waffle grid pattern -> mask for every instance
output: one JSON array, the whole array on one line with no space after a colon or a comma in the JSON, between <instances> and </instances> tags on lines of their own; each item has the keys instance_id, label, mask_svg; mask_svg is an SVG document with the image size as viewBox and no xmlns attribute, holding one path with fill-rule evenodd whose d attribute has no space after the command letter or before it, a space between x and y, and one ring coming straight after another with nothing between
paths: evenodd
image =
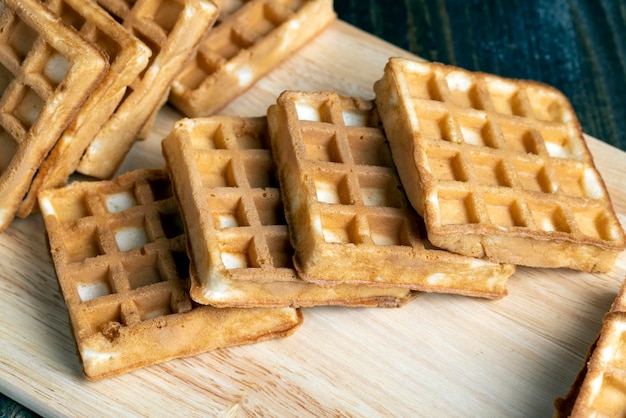
<instances>
[{"instance_id":1,"label":"waffle grid pattern","mask_svg":"<svg viewBox=\"0 0 626 418\"><path fill-rule=\"evenodd\" d=\"M302 315L297 309L218 309L193 303L189 294L191 263L187 254L184 227L167 172L160 170L137 170L122 175L109 182L75 182L64 188L44 190L39 196L58 279L67 306L86 377L91 380L97 380L175 358L190 356L217 348L252 343L291 334L302 322Z\"/></svg>"},{"instance_id":2,"label":"waffle grid pattern","mask_svg":"<svg viewBox=\"0 0 626 418\"><path fill-rule=\"evenodd\" d=\"M153 50L153 57L157 57L161 47L167 40L170 34L181 18L186 2L183 0L169 0L149 1L141 0L137 1L121 0L98 0L98 3L108 11L113 17L124 25L132 34L140 39Z\"/></svg>"},{"instance_id":3,"label":"waffle grid pattern","mask_svg":"<svg viewBox=\"0 0 626 418\"><path fill-rule=\"evenodd\" d=\"M249 0L242 2L225 2L224 8L215 27L201 44L195 57L177 78L173 86L170 101L190 117L207 116L216 112L307 41L335 18L331 2L327 0Z\"/></svg>"},{"instance_id":4,"label":"waffle grid pattern","mask_svg":"<svg viewBox=\"0 0 626 418\"><path fill-rule=\"evenodd\" d=\"M222 13L216 26L216 32L208 37L201 46L196 57L196 63L193 67L193 71L187 69L186 77L182 79L190 89L196 88L199 84L243 50L249 49L291 17L304 2L300 0L278 1L247 1L240 9L231 11L231 14ZM222 32L228 34L228 36L222 36Z\"/></svg>"},{"instance_id":5,"label":"waffle grid pattern","mask_svg":"<svg viewBox=\"0 0 626 418\"><path fill-rule=\"evenodd\" d=\"M16 14L12 13L10 9L5 8L2 18L6 36L2 49L2 55L3 91L2 122L6 131L16 134L16 139L24 138L37 119L42 108L52 95L65 76L62 72L46 71L46 62L53 59L57 61L59 69L66 68L71 65L67 58L55 52L46 39L42 37ZM23 75L12 77L8 75Z\"/></svg>"},{"instance_id":6,"label":"waffle grid pattern","mask_svg":"<svg viewBox=\"0 0 626 418\"><path fill-rule=\"evenodd\" d=\"M108 186L103 194L98 187L83 187L81 193L68 193L48 194L43 208L45 215L53 215L59 221L55 228L48 228L52 238L61 240L60 264L66 266L59 277L68 308L77 320L79 338L88 338L95 334L110 335L120 326L133 327L151 318L190 311L193 306L187 293L189 262L186 252L184 232L176 201L172 195L167 176L160 173L153 173L145 179Z\"/></svg>"},{"instance_id":7,"label":"waffle grid pattern","mask_svg":"<svg viewBox=\"0 0 626 418\"><path fill-rule=\"evenodd\" d=\"M294 249L291 244L265 117L248 118L215 116L210 118L195 118L179 122L163 143L164 154L170 168L176 194L182 202L181 211L188 227L192 258L199 273L192 276L191 297L197 302L221 307L288 306L297 307L326 305L398 307L414 297L416 293L403 288L375 288L353 285L339 285L329 289L300 279L293 264Z\"/></svg>"},{"instance_id":8,"label":"waffle grid pattern","mask_svg":"<svg viewBox=\"0 0 626 418\"><path fill-rule=\"evenodd\" d=\"M425 204L438 205L440 217L431 220L433 227L439 229L462 224L471 224L499 231L517 228L572 237L577 240L612 246L622 241L621 229L610 207L605 187L591 160L574 113L562 95L534 83L516 83L489 76L441 66L435 70L419 63L397 67L395 72L400 88L409 94L408 114L418 131L418 154L429 178L424 181Z\"/></svg>"},{"instance_id":9,"label":"waffle grid pattern","mask_svg":"<svg viewBox=\"0 0 626 418\"><path fill-rule=\"evenodd\" d=\"M301 136L302 158L299 163L304 173L309 173L307 188L315 191L316 201L312 203L312 213L319 213L324 240L328 243L378 245L391 245L423 248L423 242L411 225L415 222L407 213L407 204L395 172L385 138L373 116L372 108L357 108L350 101L332 100L318 102L313 101L295 103L298 119L297 128Z\"/></svg>"},{"instance_id":10,"label":"waffle grid pattern","mask_svg":"<svg viewBox=\"0 0 626 418\"><path fill-rule=\"evenodd\" d=\"M112 177L137 138L147 138L159 109L167 100L171 83L188 62L206 32L213 24L218 14L218 7L210 0L140 0L136 1L122 0L98 0L99 4L153 52L147 66L130 86L126 94L110 119L92 141L78 165L78 172L103 179Z\"/></svg>"},{"instance_id":11,"label":"waffle grid pattern","mask_svg":"<svg viewBox=\"0 0 626 418\"><path fill-rule=\"evenodd\" d=\"M500 298L505 292L506 278L515 271L513 266L495 264L438 250L423 236L423 224L408 202L401 184L373 102L322 92L317 93L285 92L279 97L277 105L269 113L273 152L278 161L279 173L289 226L294 223L295 266L303 279L318 283L367 283L379 286L402 286L418 290L460 293ZM334 266L331 272L323 266Z\"/></svg>"},{"instance_id":12,"label":"waffle grid pattern","mask_svg":"<svg viewBox=\"0 0 626 418\"><path fill-rule=\"evenodd\" d=\"M75 170L85 149L101 127L109 118L124 96L129 85L147 65L151 50L111 17L108 12L94 2L85 2L81 0L50 0L45 4L66 24L74 28L85 38L96 45L104 51L109 62L110 70L103 80L86 101L77 115L74 121L70 124L39 168L28 193L21 205L17 215L24 217L29 215L36 203L37 193L44 188L63 186L69 177Z\"/></svg>"},{"instance_id":13,"label":"waffle grid pattern","mask_svg":"<svg viewBox=\"0 0 626 418\"><path fill-rule=\"evenodd\" d=\"M220 252L220 261L212 260L218 271L220 264L225 269L246 274L242 269L262 269L272 280L274 276L283 276L285 272L279 274L276 269L289 269L291 276L295 275L291 262L291 249L278 186L278 181L274 176L274 163L271 155L264 118L243 120L217 118L213 123L203 125L204 132L194 135L194 157L203 186L202 195L212 216L212 222L208 223L213 229L207 232L207 244Z\"/></svg>"},{"instance_id":14,"label":"waffle grid pattern","mask_svg":"<svg viewBox=\"0 0 626 418\"><path fill-rule=\"evenodd\" d=\"M26 192L38 165L55 143L62 131L71 121L76 111L108 68L103 56L79 36L54 19L49 10L35 0L18 1L8 0L3 3L0 18L2 29L0 36L0 90L3 96L0 105L0 231L6 227L15 214L20 201Z\"/></svg>"}]
</instances>

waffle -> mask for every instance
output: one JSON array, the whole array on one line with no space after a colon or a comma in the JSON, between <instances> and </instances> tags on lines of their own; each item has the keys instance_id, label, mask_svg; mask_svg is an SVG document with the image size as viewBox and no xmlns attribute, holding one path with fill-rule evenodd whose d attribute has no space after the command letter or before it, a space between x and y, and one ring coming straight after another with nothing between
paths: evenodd
<instances>
[{"instance_id":1,"label":"waffle","mask_svg":"<svg viewBox=\"0 0 626 418\"><path fill-rule=\"evenodd\" d=\"M489 74L475 73L442 64L421 62L400 58L391 58L385 69L383 78L375 84L376 101L400 176L411 202L425 220L429 239L434 245L457 253L504 263L541 267L563 267L592 272L608 272L625 245L624 234L613 209L603 180L595 167L576 116L567 99L557 90L537 82L507 79Z\"/></svg>"},{"instance_id":2,"label":"waffle","mask_svg":"<svg viewBox=\"0 0 626 418\"><path fill-rule=\"evenodd\" d=\"M621 417L626 415L626 347L624 343L626 339L626 282L625 282L608 313L604 317L602 327L598 338L590 348L582 368L566 397L557 399L555 403L555 417Z\"/></svg>"},{"instance_id":3,"label":"waffle","mask_svg":"<svg viewBox=\"0 0 626 418\"><path fill-rule=\"evenodd\" d=\"M227 306L286 306L303 307L324 305L396 307L402 305L415 296L415 292L401 288L379 288L346 284L329 287L322 287L299 278L291 262L293 254L271 152L265 117L247 118L214 116L210 118L185 119L177 123L171 133L163 142L163 151L171 173L173 186L178 197L190 240L189 249L199 274L193 276L191 295L196 302L222 307Z\"/></svg>"},{"instance_id":4,"label":"waffle","mask_svg":"<svg viewBox=\"0 0 626 418\"><path fill-rule=\"evenodd\" d=\"M0 103L0 231L6 229L14 217L38 167L90 93L104 75L108 68L104 55L80 36L60 22L50 11L37 0L7 0L0 4L0 81L2 96Z\"/></svg>"},{"instance_id":5,"label":"waffle","mask_svg":"<svg viewBox=\"0 0 626 418\"><path fill-rule=\"evenodd\" d=\"M160 107L166 102L172 82L182 69L187 65L205 34L213 24L218 14L218 8L209 0L138 0L134 2L127 0L97 0L101 5L118 21L152 50L152 56L147 68L130 86L129 90L109 120L103 126L87 148L76 169L81 173L103 179L109 178L114 175L136 139L146 137Z\"/></svg>"},{"instance_id":6,"label":"waffle","mask_svg":"<svg viewBox=\"0 0 626 418\"><path fill-rule=\"evenodd\" d=\"M167 174L159 170L138 170L123 175L111 181L89 182L75 182L63 188L43 190L39 195L39 203L45 222L56 272L67 307L86 378L98 380L171 359L196 354L220 347L251 343L290 334L302 322L301 313L293 308L224 309L195 305L188 294L190 268L183 227Z\"/></svg>"},{"instance_id":7,"label":"waffle","mask_svg":"<svg viewBox=\"0 0 626 418\"><path fill-rule=\"evenodd\" d=\"M87 39L105 51L109 60L110 70L82 107L78 114L62 135L50 153L39 167L28 192L18 211L18 216L27 217L35 206L39 190L65 185L70 174L74 172L83 153L100 128L110 117L123 97L128 87L146 67L151 53L150 49L119 24L102 8L94 2L81 0L47 0L47 6L67 24L75 28Z\"/></svg>"},{"instance_id":8,"label":"waffle","mask_svg":"<svg viewBox=\"0 0 626 418\"><path fill-rule=\"evenodd\" d=\"M384 133L381 129L373 102L341 96L331 92L309 93L290 91L280 94L276 105L268 109L268 121L273 153L278 165L279 179L294 248L294 265L303 279L320 284L350 283L383 286L398 286L429 292L444 292L498 299L506 294L506 280L514 271L515 267L450 253L432 247L424 237L421 220L409 205L396 173Z\"/></svg>"},{"instance_id":9,"label":"waffle","mask_svg":"<svg viewBox=\"0 0 626 418\"><path fill-rule=\"evenodd\" d=\"M332 0L252 0L248 1L224 1L224 8L218 24L212 29L201 45L195 57L173 83L169 99L172 104L189 117L198 117L212 115L249 88L259 79L300 48L336 19Z\"/></svg>"}]
</instances>

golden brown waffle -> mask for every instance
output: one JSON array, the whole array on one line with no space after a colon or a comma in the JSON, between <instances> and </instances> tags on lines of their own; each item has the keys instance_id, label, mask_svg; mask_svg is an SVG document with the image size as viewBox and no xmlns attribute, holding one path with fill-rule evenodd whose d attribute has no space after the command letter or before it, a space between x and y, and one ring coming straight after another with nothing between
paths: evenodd
<instances>
[{"instance_id":1,"label":"golden brown waffle","mask_svg":"<svg viewBox=\"0 0 626 418\"><path fill-rule=\"evenodd\" d=\"M307 43L336 19L332 0L251 0L249 1L226 1L219 22L210 32L200 46L195 57L173 83L169 101L189 117L207 116L213 114L249 88L259 79Z\"/></svg>"},{"instance_id":2,"label":"golden brown waffle","mask_svg":"<svg viewBox=\"0 0 626 418\"><path fill-rule=\"evenodd\" d=\"M399 173L412 204L425 219L429 240L436 246L462 254L500 262L543 267L568 267L579 270L605 272L611 269L617 255L624 249L624 234L613 209L604 183L595 167L576 116L567 99L553 88L536 82L507 79L487 74L471 72L454 67L393 57L386 66L383 78L375 84L376 100Z\"/></svg>"},{"instance_id":3,"label":"golden brown waffle","mask_svg":"<svg viewBox=\"0 0 626 418\"><path fill-rule=\"evenodd\" d=\"M2 94L0 105L0 231L5 230L14 217L38 167L85 100L109 68L103 54L79 35L59 21L50 11L37 0L8 0L1 3L0 18L0 83Z\"/></svg>"},{"instance_id":4,"label":"golden brown waffle","mask_svg":"<svg viewBox=\"0 0 626 418\"><path fill-rule=\"evenodd\" d=\"M80 0L47 0L48 7L67 24L75 28L87 39L105 51L109 60L110 70L91 95L38 169L28 192L18 211L18 216L27 217L36 205L37 194L40 190L64 185L69 177L75 170L86 148L102 126L106 123L124 96L128 87L146 67L151 53L150 49L119 24L101 7L96 2Z\"/></svg>"},{"instance_id":5,"label":"golden brown waffle","mask_svg":"<svg viewBox=\"0 0 626 418\"><path fill-rule=\"evenodd\" d=\"M294 264L301 276L306 280L321 284L356 283L383 286L399 286L431 292L445 292L492 298L498 298L506 294L506 280L514 271L514 267L450 253L432 247L420 231L421 220L408 204L395 170L384 132L380 129L374 103L329 92L316 93L284 92L267 113L273 153L279 169L279 179L295 251Z\"/></svg>"},{"instance_id":6,"label":"golden brown waffle","mask_svg":"<svg viewBox=\"0 0 626 418\"><path fill-rule=\"evenodd\" d=\"M191 295L196 302L218 306L290 306L299 307L324 305L397 307L403 305L416 294L405 288L379 288L347 284L326 288L304 281L298 277L292 263L293 254L271 152L265 117L247 118L214 116L210 118L186 119L177 123L171 133L163 142L163 149L188 232L191 254L198 272L192 284Z\"/></svg>"},{"instance_id":7,"label":"golden brown waffle","mask_svg":"<svg viewBox=\"0 0 626 418\"><path fill-rule=\"evenodd\" d=\"M566 396L555 401L555 417L621 417L626 416L626 347L624 343L626 339L626 282L625 282L611 308L604 318L602 327L598 338L590 348L581 371Z\"/></svg>"},{"instance_id":8,"label":"golden brown waffle","mask_svg":"<svg viewBox=\"0 0 626 418\"><path fill-rule=\"evenodd\" d=\"M192 57L204 35L213 24L218 14L218 10L214 3L208 0L97 0L116 20L152 49L152 56L147 68L132 84L116 111L101 129L88 146L77 168L81 173L103 179L112 177L115 173L136 139L147 135L158 110L167 100L171 83Z\"/></svg>"},{"instance_id":9,"label":"golden brown waffle","mask_svg":"<svg viewBox=\"0 0 626 418\"><path fill-rule=\"evenodd\" d=\"M58 279L66 303L85 374L89 379L96 380L174 358L193 355L216 348L249 343L290 334L302 321L300 312L294 309L221 309L193 304L188 294L189 260L186 251L186 240L176 201L172 194L168 175L161 171L138 170L109 181L72 183L64 188L43 190L39 196L39 204L43 214Z\"/></svg>"}]
</instances>

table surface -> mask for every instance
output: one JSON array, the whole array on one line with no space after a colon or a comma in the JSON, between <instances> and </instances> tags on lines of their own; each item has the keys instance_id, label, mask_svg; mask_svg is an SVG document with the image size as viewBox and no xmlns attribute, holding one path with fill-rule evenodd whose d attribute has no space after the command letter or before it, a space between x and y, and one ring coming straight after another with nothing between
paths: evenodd
<instances>
[{"instance_id":1,"label":"table surface","mask_svg":"<svg viewBox=\"0 0 626 418\"><path fill-rule=\"evenodd\" d=\"M540 80L559 88L569 97L580 118L584 131L616 147L626 150L626 52L626 39L622 33L626 23L626 7L622 1L597 0L499 0L487 1L443 0L408 0L389 2L374 0L366 2L351 0L336 3L335 8L340 18L397 46L427 59L512 77ZM2 394L0 398L0 416L34 416L35 414Z\"/></svg>"}]
</instances>

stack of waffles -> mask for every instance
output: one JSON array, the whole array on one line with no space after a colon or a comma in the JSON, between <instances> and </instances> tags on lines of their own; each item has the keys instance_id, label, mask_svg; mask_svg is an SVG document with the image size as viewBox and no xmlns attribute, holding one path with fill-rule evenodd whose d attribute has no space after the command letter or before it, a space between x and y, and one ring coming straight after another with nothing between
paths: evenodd
<instances>
[{"instance_id":1,"label":"stack of waffles","mask_svg":"<svg viewBox=\"0 0 626 418\"><path fill-rule=\"evenodd\" d=\"M346 307L401 307L425 291L499 300L507 294L506 283L518 265L569 268L591 272L608 272L626 242L603 182L586 147L576 115L562 94L544 85L471 72L444 65L392 58L374 88L375 100L347 97L335 92L284 91L262 116L250 117L213 115L329 25L336 17L330 0L92 0L0 0L0 86L0 230L6 229L15 215L25 217L38 207L43 215L53 260L86 376L94 381L167 360L225 347L287 336L302 322L302 309L328 304ZM161 170L142 169L114 177L135 140L148 138L158 111L167 100L185 115L161 143L166 164ZM67 183L74 171L100 180Z\"/></svg>"},{"instance_id":2,"label":"stack of waffles","mask_svg":"<svg viewBox=\"0 0 626 418\"><path fill-rule=\"evenodd\" d=\"M374 102L342 96L332 92L313 93L285 92L277 99L277 104L269 108L267 117L272 140L272 150L278 166L278 175L284 196L284 203L295 249L294 264L300 275L305 280L326 286L348 283L379 287L398 286L424 291L434 291L497 298L505 294L505 280L515 271L513 266L456 254L434 248L426 238L421 220L409 205L397 175L383 130L379 126Z\"/></svg>"},{"instance_id":3,"label":"stack of waffles","mask_svg":"<svg viewBox=\"0 0 626 418\"><path fill-rule=\"evenodd\" d=\"M322 287L304 280L298 275L292 260L293 253L274 160L272 156L266 118L217 117L180 121L163 142L163 149L184 219L195 269L191 290L192 297L198 302L218 306L311 306L320 305L367 306L400 306L415 294L406 286L370 287L347 283L331 287Z\"/></svg>"},{"instance_id":4,"label":"stack of waffles","mask_svg":"<svg viewBox=\"0 0 626 418\"><path fill-rule=\"evenodd\" d=\"M493 299L507 295L506 283L517 265L572 268L592 272L609 270L624 245L624 236L605 188L585 144L575 115L563 95L544 85L475 73L442 65L392 58L375 86L376 100L347 97L335 92L284 91L263 117L215 116L180 119L161 143L166 165L162 170L137 170L108 181L73 183L63 188L44 190L38 194L55 264L86 375L95 380L170 359L221 347L289 335L301 323L301 309L324 305L351 307L401 307L424 291ZM518 254L536 247L551 257ZM197 328L208 324L211 330L198 337ZM175 335L173 343L162 334Z\"/></svg>"},{"instance_id":5,"label":"stack of waffles","mask_svg":"<svg viewBox=\"0 0 626 418\"><path fill-rule=\"evenodd\" d=\"M211 0L45 0L1 0L0 83L2 90L2 112L0 150L0 231L5 230L15 216L26 217L37 208L37 194L44 189L64 186L74 172L101 179L110 179L115 175L134 142L148 136L158 112L168 99L189 116L214 113L242 93L268 72L327 27L336 17L330 0L251 0L247 1Z\"/></svg>"},{"instance_id":6,"label":"stack of waffles","mask_svg":"<svg viewBox=\"0 0 626 418\"><path fill-rule=\"evenodd\" d=\"M3 92L0 104L0 230L4 230L14 217L41 163L71 122L83 103L106 75L109 65L104 53L65 25L46 7L37 0L6 0L1 3L0 22L2 29L0 36L0 84Z\"/></svg>"},{"instance_id":7,"label":"stack of waffles","mask_svg":"<svg viewBox=\"0 0 626 418\"><path fill-rule=\"evenodd\" d=\"M2 32L0 63L2 90L2 160L0 164L0 200L2 204L0 230L5 230L15 215L26 217L33 211L39 190L64 185L75 170L94 176L111 176L136 138L149 130L151 121L167 98L171 83L190 59L197 45L217 17L218 9L213 3L205 0L127 2L120 0L85 1L75 0L20 1L3 0L0 21Z\"/></svg>"},{"instance_id":8,"label":"stack of waffles","mask_svg":"<svg viewBox=\"0 0 626 418\"><path fill-rule=\"evenodd\" d=\"M218 308L193 302L189 293L196 268L189 260L177 203L170 192L169 179L163 171L142 170L112 179L134 142L149 135L158 112L168 99L173 86L185 97L171 99L192 114L201 106L211 113L224 106L328 26L336 17L330 0L255 0L241 1L181 0L0 0L0 84L2 88L0 127L0 231L7 229L15 216L26 217L39 207L44 218L53 259L87 378L96 380L166 360L222 347L253 342L290 334L303 320L297 306L324 303L357 306L400 306L417 295L411 289L353 290L350 285L336 295L304 289L305 297L286 297L291 303L268 301L250 309ZM102 182L72 183L67 186L74 172L97 178ZM211 100L198 101L201 94L192 92L201 87Z\"/></svg>"}]
</instances>

